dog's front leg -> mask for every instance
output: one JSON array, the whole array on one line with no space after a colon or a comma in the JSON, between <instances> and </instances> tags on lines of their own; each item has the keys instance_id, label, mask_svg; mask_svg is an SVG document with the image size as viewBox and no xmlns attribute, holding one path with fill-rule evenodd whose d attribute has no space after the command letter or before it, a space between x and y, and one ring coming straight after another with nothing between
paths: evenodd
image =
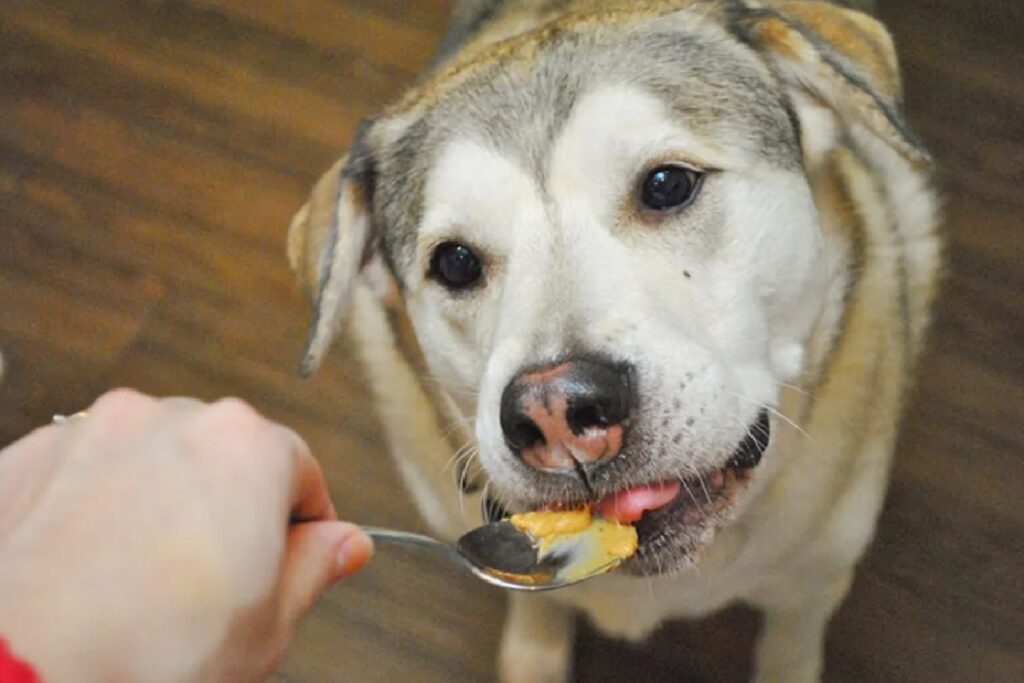
<instances>
[{"instance_id":1,"label":"dog's front leg","mask_svg":"<svg viewBox=\"0 0 1024 683\"><path fill-rule=\"evenodd\" d=\"M772 592L770 599L757 601L764 613L762 631L756 647L754 683L816 683L820 680L824 663L824 640L828 622L848 591L853 572L846 574L819 591L808 591L806 586L793 588L792 592Z\"/></svg>"},{"instance_id":2,"label":"dog's front leg","mask_svg":"<svg viewBox=\"0 0 1024 683\"><path fill-rule=\"evenodd\" d=\"M499 657L500 683L568 683L572 664L574 629L573 613L570 609L542 596L517 594L512 593L510 597Z\"/></svg>"}]
</instances>

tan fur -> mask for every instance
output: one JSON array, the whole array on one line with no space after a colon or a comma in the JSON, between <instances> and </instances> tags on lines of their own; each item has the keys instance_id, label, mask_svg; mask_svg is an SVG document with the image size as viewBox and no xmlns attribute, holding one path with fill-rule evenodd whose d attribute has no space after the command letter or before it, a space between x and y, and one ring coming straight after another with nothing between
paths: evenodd
<instances>
[{"instance_id":1,"label":"tan fur","mask_svg":"<svg viewBox=\"0 0 1024 683\"><path fill-rule=\"evenodd\" d=\"M413 109L430 106L445 91L459 84L487 65L496 62L507 62L516 69L529 65L531 58L543 43L560 32L594 26L612 29L616 26L632 22L644 17L655 17L691 5L698 4L701 0L643 0L636 2L589 0L573 0L557 11L545 11L543 2L527 2L498 17L487 31L466 45L437 75L418 87L412 89L394 106L386 110L386 116L396 116Z\"/></svg>"},{"instance_id":2,"label":"tan fur","mask_svg":"<svg viewBox=\"0 0 1024 683\"><path fill-rule=\"evenodd\" d=\"M903 133L895 128L890 112L882 109L878 98L896 103L899 95L899 80L894 48L888 34L878 22L867 16L821 3L796 0L778 0L763 4L784 13L785 19L773 17L755 19L752 23L753 34L762 47L778 54L780 66L792 71L805 84L811 84L814 93L828 103L840 102L839 110L856 116L858 121L883 138L909 160L925 168L930 162L928 155L915 145L908 143ZM854 88L835 67L822 57L803 31L806 27L858 70L854 75L863 79L875 92Z\"/></svg>"},{"instance_id":3,"label":"tan fur","mask_svg":"<svg viewBox=\"0 0 1024 683\"><path fill-rule=\"evenodd\" d=\"M320 273L320 259L325 247L325 242L336 211L336 204L341 175L348 157L343 157L332 166L321 178L314 187L309 200L296 215L293 219L288 232L287 253L290 265L298 280L299 284L311 299L315 299Z\"/></svg>"},{"instance_id":4,"label":"tan fur","mask_svg":"<svg viewBox=\"0 0 1024 683\"><path fill-rule=\"evenodd\" d=\"M365 253L369 230L369 220L366 189L362 184L345 177L347 157L337 162L317 183L308 202L294 217L289 229L287 248L289 261L300 283L308 291L317 314L313 323L302 368L304 375L318 367L333 337L340 327L356 274L366 258Z\"/></svg>"},{"instance_id":5,"label":"tan fur","mask_svg":"<svg viewBox=\"0 0 1024 683\"><path fill-rule=\"evenodd\" d=\"M893 99L900 90L899 76L895 50L891 37L877 21L861 13L843 10L804 0L775 0L766 4L799 22L814 31L829 45L866 72L884 97ZM791 31L783 27L777 35L777 40L784 44Z\"/></svg>"}]
</instances>

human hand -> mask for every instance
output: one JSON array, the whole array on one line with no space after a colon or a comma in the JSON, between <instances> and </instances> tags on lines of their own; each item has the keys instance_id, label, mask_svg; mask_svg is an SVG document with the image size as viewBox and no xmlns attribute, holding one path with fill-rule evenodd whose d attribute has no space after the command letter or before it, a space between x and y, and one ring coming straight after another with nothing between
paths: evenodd
<instances>
[{"instance_id":1,"label":"human hand","mask_svg":"<svg viewBox=\"0 0 1024 683\"><path fill-rule=\"evenodd\" d=\"M241 401L229 398L210 405L183 398L158 400L120 389L98 399L84 418L42 428L0 452L0 635L50 683L66 681L256 681L268 676L278 662L298 620L333 582L359 569L373 552L369 539L354 525L338 522L319 468L304 442L294 432L266 420Z\"/></svg>"}]
</instances>

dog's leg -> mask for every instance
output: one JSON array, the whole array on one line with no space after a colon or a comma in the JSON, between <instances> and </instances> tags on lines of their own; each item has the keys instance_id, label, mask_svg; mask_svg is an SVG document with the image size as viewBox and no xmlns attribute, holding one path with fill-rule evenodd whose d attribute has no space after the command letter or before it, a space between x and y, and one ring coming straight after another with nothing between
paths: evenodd
<instances>
[{"instance_id":1,"label":"dog's leg","mask_svg":"<svg viewBox=\"0 0 1024 683\"><path fill-rule=\"evenodd\" d=\"M511 594L499 656L500 683L567 683L571 672L574 631L573 613L570 609L541 596Z\"/></svg>"},{"instance_id":2,"label":"dog's leg","mask_svg":"<svg viewBox=\"0 0 1024 683\"><path fill-rule=\"evenodd\" d=\"M787 597L773 591L772 597L758 604L764 611L764 621L756 652L754 679L755 683L815 683L820 680L824 661L824 641L826 629L831 616L847 594L853 573L849 572L822 590L814 593L794 586L794 592Z\"/></svg>"}]
</instances>

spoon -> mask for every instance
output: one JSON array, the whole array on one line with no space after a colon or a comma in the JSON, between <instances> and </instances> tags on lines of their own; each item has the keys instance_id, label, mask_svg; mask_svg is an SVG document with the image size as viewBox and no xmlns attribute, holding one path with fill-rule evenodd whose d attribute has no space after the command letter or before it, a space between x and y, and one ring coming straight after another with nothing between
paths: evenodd
<instances>
[{"instance_id":1,"label":"spoon","mask_svg":"<svg viewBox=\"0 0 1024 683\"><path fill-rule=\"evenodd\" d=\"M602 562L598 543L597 534L586 530L558 540L541 552L529 534L516 528L511 522L504 520L489 523L474 529L459 538L454 547L425 535L390 529L367 527L361 527L375 541L427 547L441 552L471 571L474 575L491 584L508 589L524 591L543 591L565 587L609 571L623 563L621 558Z\"/></svg>"}]
</instances>

